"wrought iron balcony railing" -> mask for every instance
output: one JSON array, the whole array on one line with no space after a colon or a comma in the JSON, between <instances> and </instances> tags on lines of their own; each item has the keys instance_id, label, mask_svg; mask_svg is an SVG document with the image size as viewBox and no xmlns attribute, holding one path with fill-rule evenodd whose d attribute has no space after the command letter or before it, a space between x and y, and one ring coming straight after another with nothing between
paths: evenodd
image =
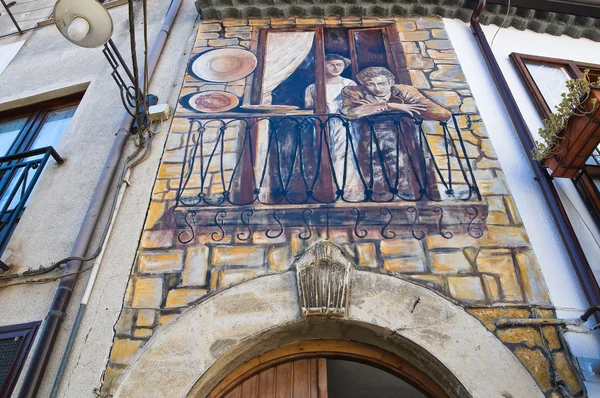
<instances>
[{"instance_id":1,"label":"wrought iron balcony railing","mask_svg":"<svg viewBox=\"0 0 600 398\"><path fill-rule=\"evenodd\" d=\"M4 250L16 225L21 217L36 184L43 172L46 165L51 157L61 165L64 161L52 147L45 147L7 156L0 157L0 250ZM8 266L0 261L0 269L8 270Z\"/></svg>"},{"instance_id":2,"label":"wrought iron balcony railing","mask_svg":"<svg viewBox=\"0 0 600 398\"><path fill-rule=\"evenodd\" d=\"M313 114L245 116L241 114L196 116L189 119L189 131L180 147L168 150L162 160L166 163L182 163L174 210L177 227L189 229L180 240L184 243L193 238L195 227L210 226L217 228L213 240L223 239L225 227L242 228L241 240L249 239L254 228L269 227L266 237L276 237L282 234L286 226L353 226L357 237L364 235L358 224L379 225L382 237L389 239L394 236L390 229L395 223L411 226L414 238L423 239L433 225L443 237L449 237L453 234L444 230L443 223L466 227L470 234L479 236L486 213L469 158L475 158L479 155L464 141L455 115L446 122L420 120L401 113L385 113L352 120L337 114ZM466 203L461 206L448 207L448 203ZM445 201L444 208L434 203ZM421 224L429 226L418 229Z\"/></svg>"},{"instance_id":3,"label":"wrought iron balcony railing","mask_svg":"<svg viewBox=\"0 0 600 398\"><path fill-rule=\"evenodd\" d=\"M475 196L481 199L462 136L455 116L447 122L429 122L416 119L401 113L385 113L352 120L336 114L318 115L272 115L261 117L238 117L217 119L212 116L191 118L177 197L177 206L190 207L232 205L332 203L341 201L351 203L409 201L439 201L449 198L466 201ZM425 123L434 131L425 132Z\"/></svg>"}]
</instances>

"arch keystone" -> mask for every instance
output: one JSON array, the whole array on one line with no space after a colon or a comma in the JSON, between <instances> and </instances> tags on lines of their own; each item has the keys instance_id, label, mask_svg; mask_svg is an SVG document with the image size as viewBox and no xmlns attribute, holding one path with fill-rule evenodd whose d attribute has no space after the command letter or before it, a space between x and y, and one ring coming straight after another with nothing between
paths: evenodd
<instances>
[{"instance_id":1,"label":"arch keystone","mask_svg":"<svg viewBox=\"0 0 600 398\"><path fill-rule=\"evenodd\" d=\"M350 284L350 273L353 266L351 261L341 248L330 242L322 241L315 244L298 256L294 263L297 275L297 285L299 297L299 302L303 316L332 316L343 317L347 316L348 301Z\"/></svg>"}]
</instances>

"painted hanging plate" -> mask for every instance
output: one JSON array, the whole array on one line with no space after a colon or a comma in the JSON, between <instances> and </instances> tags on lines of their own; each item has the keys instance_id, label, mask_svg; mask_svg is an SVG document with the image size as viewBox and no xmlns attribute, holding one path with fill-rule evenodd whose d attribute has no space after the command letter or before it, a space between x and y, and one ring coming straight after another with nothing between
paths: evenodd
<instances>
[{"instance_id":1,"label":"painted hanging plate","mask_svg":"<svg viewBox=\"0 0 600 398\"><path fill-rule=\"evenodd\" d=\"M206 91L194 95L190 97L188 102L190 107L201 112L211 113L212 112L223 112L228 111L238 106L239 102L238 97L231 93L220 91Z\"/></svg>"},{"instance_id":2,"label":"painted hanging plate","mask_svg":"<svg viewBox=\"0 0 600 398\"><path fill-rule=\"evenodd\" d=\"M196 57L197 58L191 62L190 71L196 78L212 82L232 82L244 78L255 70L257 63L257 57L251 52L246 50L234 48L225 48L223 49L217 49L205 52Z\"/></svg>"}]
</instances>

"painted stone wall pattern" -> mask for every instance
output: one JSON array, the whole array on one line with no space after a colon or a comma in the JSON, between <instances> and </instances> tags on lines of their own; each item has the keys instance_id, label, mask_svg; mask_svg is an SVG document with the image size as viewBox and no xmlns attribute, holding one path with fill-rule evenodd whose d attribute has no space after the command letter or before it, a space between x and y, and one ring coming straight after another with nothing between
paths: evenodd
<instances>
[{"instance_id":1,"label":"painted stone wall pattern","mask_svg":"<svg viewBox=\"0 0 600 398\"><path fill-rule=\"evenodd\" d=\"M539 267L490 141L441 19L330 18L257 19L206 21L200 25L157 177L144 229L126 295L102 389L113 392L123 371L134 361L136 351L161 327L209 294L264 274L288 271L296 257L320 240L337 244L360 270L391 274L421 284L470 309L482 322L499 307L515 307L508 317L533 316L530 307L551 307ZM542 355L545 366L565 348L560 343L552 354ZM540 350L537 343L517 350ZM505 342L511 338L498 332L498 337ZM537 378L544 391L552 390Z\"/></svg>"}]
</instances>

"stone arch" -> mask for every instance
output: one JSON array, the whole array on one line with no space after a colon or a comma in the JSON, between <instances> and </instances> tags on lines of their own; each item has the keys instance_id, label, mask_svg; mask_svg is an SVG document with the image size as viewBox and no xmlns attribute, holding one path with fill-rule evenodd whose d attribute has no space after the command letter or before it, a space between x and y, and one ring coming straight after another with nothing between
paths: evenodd
<instances>
[{"instance_id":1,"label":"stone arch","mask_svg":"<svg viewBox=\"0 0 600 398\"><path fill-rule=\"evenodd\" d=\"M391 275L355 270L352 274L347 317L342 319L315 317L303 318L300 309L294 271L268 275L239 284L208 297L189 309L154 335L138 354L121 381L114 396L121 397L203 396L228 373L245 362L265 352L295 341L317 338L353 340L388 350L404 358L412 358L427 374L449 388L448 395L457 396L465 392L473 396L542 397L542 393L531 376L515 356L476 319L459 306L426 288Z\"/></svg>"}]
</instances>

